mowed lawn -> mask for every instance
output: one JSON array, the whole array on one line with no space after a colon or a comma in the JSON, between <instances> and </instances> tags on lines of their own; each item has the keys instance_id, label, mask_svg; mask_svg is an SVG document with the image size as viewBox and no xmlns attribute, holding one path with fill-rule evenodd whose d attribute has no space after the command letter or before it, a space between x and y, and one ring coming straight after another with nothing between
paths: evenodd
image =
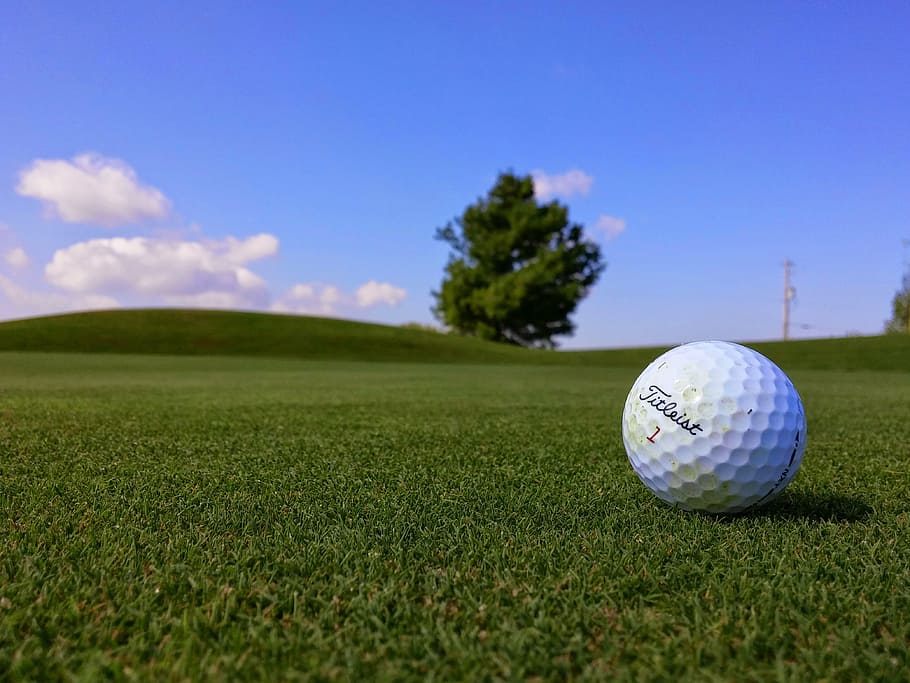
<instances>
[{"instance_id":1,"label":"mowed lawn","mask_svg":"<svg viewBox=\"0 0 910 683\"><path fill-rule=\"evenodd\" d=\"M0 368L0 678L15 679L529 680L907 680L910 643L910 373L801 370L790 373L806 403L810 437L802 470L783 496L762 512L732 519L686 514L662 504L637 480L626 459L620 436L620 415L627 390L641 368L364 363L230 358L2 353Z\"/></svg>"}]
</instances>

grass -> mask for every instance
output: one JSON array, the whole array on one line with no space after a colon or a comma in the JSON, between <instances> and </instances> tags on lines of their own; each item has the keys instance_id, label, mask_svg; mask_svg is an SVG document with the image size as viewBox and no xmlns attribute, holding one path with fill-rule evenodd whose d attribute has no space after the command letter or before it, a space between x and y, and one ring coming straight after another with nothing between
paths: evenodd
<instances>
[{"instance_id":1,"label":"grass","mask_svg":"<svg viewBox=\"0 0 910 683\"><path fill-rule=\"evenodd\" d=\"M641 485L627 463L618 430L622 401L640 367L516 365L325 361L292 359L31 353L0 353L0 677L12 680L517 680L906 680L910 647L910 373L861 369L881 361L866 353L841 362L853 371L792 368L809 415L809 444L802 470L781 498L764 511L725 519L688 514L666 507Z\"/></svg>"},{"instance_id":2,"label":"grass","mask_svg":"<svg viewBox=\"0 0 910 683\"><path fill-rule=\"evenodd\" d=\"M181 355L229 355L251 357L283 357L319 360L468 362L513 362L528 355L518 348L423 330L372 324L329 318L220 311L152 309L101 311L34 318L0 324L0 350Z\"/></svg>"},{"instance_id":3,"label":"grass","mask_svg":"<svg viewBox=\"0 0 910 683\"><path fill-rule=\"evenodd\" d=\"M410 328L396 327L325 318L216 311L155 309L103 311L61 315L0 323L0 351L25 351L257 357L301 358L310 360L545 365L563 365L642 368L667 347L561 352L532 351L476 339ZM798 368L853 370L910 371L910 337L903 335L756 343L750 345L775 360L786 371Z\"/></svg>"}]
</instances>

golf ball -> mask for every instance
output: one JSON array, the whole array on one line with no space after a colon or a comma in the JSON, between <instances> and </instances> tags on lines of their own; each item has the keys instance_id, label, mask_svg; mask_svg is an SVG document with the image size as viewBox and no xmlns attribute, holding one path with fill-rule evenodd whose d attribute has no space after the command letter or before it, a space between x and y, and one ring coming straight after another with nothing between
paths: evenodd
<instances>
[{"instance_id":1,"label":"golf ball","mask_svg":"<svg viewBox=\"0 0 910 683\"><path fill-rule=\"evenodd\" d=\"M632 467L644 484L662 500L686 510L714 513L737 513L766 503L778 496L797 473L806 445L806 419L801 399L790 379L772 361L752 349L730 342L700 341L673 348L654 360L635 381L625 403L622 422L623 441Z\"/></svg>"}]
</instances>

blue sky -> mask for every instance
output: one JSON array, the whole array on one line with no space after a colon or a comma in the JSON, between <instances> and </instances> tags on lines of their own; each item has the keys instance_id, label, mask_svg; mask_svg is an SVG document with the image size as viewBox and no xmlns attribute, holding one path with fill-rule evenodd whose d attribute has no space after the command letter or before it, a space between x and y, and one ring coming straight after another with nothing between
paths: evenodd
<instances>
[{"instance_id":1,"label":"blue sky","mask_svg":"<svg viewBox=\"0 0 910 683\"><path fill-rule=\"evenodd\" d=\"M910 237L910 4L903 2L479 3L38 3L13 1L0 7L0 318L98 306L201 305L318 313L391 323L431 322L432 291L441 281L447 250L432 234L490 188L500 170L530 173L562 190L556 196L602 245L608 268L574 317L579 329L565 347L608 347L714 338L753 340L780 336L784 259L795 261L794 337L880 332L903 269L902 239Z\"/></svg>"}]
</instances>

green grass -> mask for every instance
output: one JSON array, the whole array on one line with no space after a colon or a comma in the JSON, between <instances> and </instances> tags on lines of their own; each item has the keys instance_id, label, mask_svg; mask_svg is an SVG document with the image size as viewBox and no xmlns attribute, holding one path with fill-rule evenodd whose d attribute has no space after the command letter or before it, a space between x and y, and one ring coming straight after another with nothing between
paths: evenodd
<instances>
[{"instance_id":1,"label":"green grass","mask_svg":"<svg viewBox=\"0 0 910 683\"><path fill-rule=\"evenodd\" d=\"M622 401L639 367L326 362L292 359L2 353L0 371L0 678L15 680L335 680L554 680L907 681L910 640L910 373L792 369L809 416L809 445L801 472L780 499L761 512L731 519L687 514L665 506L641 485L627 463L618 430ZM842 364L855 368L879 361L859 356Z\"/></svg>"},{"instance_id":2,"label":"green grass","mask_svg":"<svg viewBox=\"0 0 910 683\"><path fill-rule=\"evenodd\" d=\"M419 330L324 318L216 311L158 309L105 311L71 314L0 323L0 351L23 351L265 357L280 357L316 360L546 365L565 365L642 368L667 347L568 352L532 351L470 338ZM798 368L853 370L910 371L910 337L903 335L781 342L762 342L749 345L772 358L787 371Z\"/></svg>"},{"instance_id":3,"label":"green grass","mask_svg":"<svg viewBox=\"0 0 910 683\"><path fill-rule=\"evenodd\" d=\"M222 355L368 361L493 362L512 362L529 354L518 348L423 330L363 323L329 318L220 311L152 309L103 311L52 316L0 323L0 350L185 355Z\"/></svg>"}]
</instances>

